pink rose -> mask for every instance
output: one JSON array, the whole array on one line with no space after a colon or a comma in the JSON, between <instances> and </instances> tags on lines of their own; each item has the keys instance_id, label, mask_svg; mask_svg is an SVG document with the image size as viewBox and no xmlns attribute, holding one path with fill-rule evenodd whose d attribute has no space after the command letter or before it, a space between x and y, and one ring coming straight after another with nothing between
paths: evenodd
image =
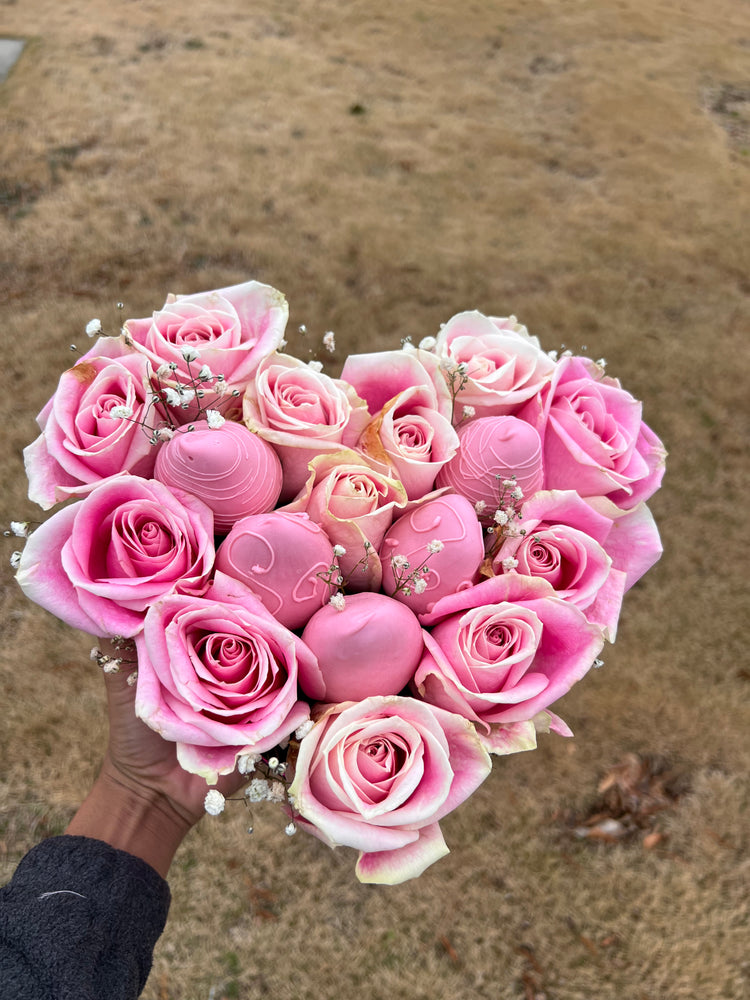
<instances>
[{"instance_id":1,"label":"pink rose","mask_svg":"<svg viewBox=\"0 0 750 1000\"><path fill-rule=\"evenodd\" d=\"M272 287L253 281L217 290L189 295L169 295L163 308L150 318L127 320L124 329L125 335L137 351L144 353L158 370L163 364L175 363L177 367L171 379L163 378L164 384L185 383L206 365L214 375L223 374L225 389L243 392L261 361L275 350L281 342L288 317L288 306L283 294ZM189 365L183 355L183 349L194 348L199 357ZM178 419L192 419L194 410L174 411ZM211 395L207 393L203 400L204 407L212 403Z\"/></svg>"},{"instance_id":2,"label":"pink rose","mask_svg":"<svg viewBox=\"0 0 750 1000\"><path fill-rule=\"evenodd\" d=\"M345 362L342 372L342 378L351 384L361 398L365 400L371 416L375 416L392 400L406 390L417 388L421 390L422 405L438 411L442 416L450 419L452 414L452 399L438 360L431 352L406 345L402 351L384 351L364 354L350 355Z\"/></svg>"},{"instance_id":3,"label":"pink rose","mask_svg":"<svg viewBox=\"0 0 750 1000\"><path fill-rule=\"evenodd\" d=\"M301 743L290 796L305 828L331 846L346 845L361 851L356 870L360 882L396 884L417 876L448 852L438 822L474 792L490 771L491 763L472 726L458 716L407 697L373 697L357 703L350 702L328 708Z\"/></svg>"},{"instance_id":4,"label":"pink rose","mask_svg":"<svg viewBox=\"0 0 750 1000\"><path fill-rule=\"evenodd\" d=\"M420 499L432 490L438 473L457 453L459 438L449 419L430 406L430 392L418 386L404 390L386 404L367 427L359 441L359 447L372 459L382 464L385 469L392 469L394 477L402 482L410 500Z\"/></svg>"},{"instance_id":5,"label":"pink rose","mask_svg":"<svg viewBox=\"0 0 750 1000\"><path fill-rule=\"evenodd\" d=\"M146 611L154 601L174 591L200 593L205 589L214 558L213 517L208 507L190 494L177 494L158 482L125 475L99 485L84 500L61 509L31 534L22 554L16 580L29 598L68 624L91 634L132 636L141 630Z\"/></svg>"},{"instance_id":6,"label":"pink rose","mask_svg":"<svg viewBox=\"0 0 750 1000\"><path fill-rule=\"evenodd\" d=\"M413 680L421 696L427 701L458 713L475 723L489 750L498 753L534 747L534 719L589 671L604 642L601 628L589 623L578 608L560 599L546 580L510 574L499 576L438 601L430 614L421 616L422 624L430 628L425 635L426 652ZM517 741L508 742L507 724L525 723L516 730ZM569 735L567 728L556 720L552 728Z\"/></svg>"},{"instance_id":7,"label":"pink rose","mask_svg":"<svg viewBox=\"0 0 750 1000\"><path fill-rule=\"evenodd\" d=\"M580 608L588 620L603 627L608 640L614 642L623 595L627 589L657 561L661 553L658 530L644 503L626 513L604 498L583 499L572 491L541 491L521 507L521 524L525 533L505 538L492 560L493 571L498 574L508 570L524 575L544 578L551 584L559 596ZM515 560L517 565L511 568L506 560Z\"/></svg>"},{"instance_id":8,"label":"pink rose","mask_svg":"<svg viewBox=\"0 0 750 1000\"><path fill-rule=\"evenodd\" d=\"M543 439L544 453L545 489L574 489L582 496L607 496L622 509L630 509L649 498L659 487L663 478L666 452L661 442L641 419L642 405L614 379L602 376L602 369L586 358L564 357L559 363L549 390L526 406L521 416L536 425Z\"/></svg>"},{"instance_id":9,"label":"pink rose","mask_svg":"<svg viewBox=\"0 0 750 1000\"><path fill-rule=\"evenodd\" d=\"M310 461L310 474L304 489L284 510L291 512L305 512L324 529L333 544L342 546L346 551L338 560L344 578L351 576L349 590L377 590L383 577L378 551L396 511L402 509L407 503L406 493L401 483L371 468L364 457L352 451L341 451L336 453L320 455Z\"/></svg>"},{"instance_id":10,"label":"pink rose","mask_svg":"<svg viewBox=\"0 0 750 1000\"><path fill-rule=\"evenodd\" d=\"M515 318L489 318L475 310L456 315L442 327L437 337L435 353L449 373L459 365L464 366L464 384L459 388L460 378L456 383L455 417L460 420L465 406L471 406L478 417L513 414L551 379L555 366L551 359L542 351L538 339L529 335L525 327L517 323Z\"/></svg>"},{"instance_id":11,"label":"pink rose","mask_svg":"<svg viewBox=\"0 0 750 1000\"><path fill-rule=\"evenodd\" d=\"M269 358L260 365L253 382L248 385L243 402L243 418L246 425L274 447L281 460L284 473L282 500L291 499L303 488L308 475L308 463L316 455L355 445L369 418L365 404L348 383L328 376L296 358L277 354Z\"/></svg>"},{"instance_id":12,"label":"pink rose","mask_svg":"<svg viewBox=\"0 0 750 1000\"><path fill-rule=\"evenodd\" d=\"M148 478L153 472L157 449L151 442L149 432L139 425L144 421L152 428L165 419L162 408L151 404L150 367L146 358L128 349L121 339L100 338L94 348L72 368L62 374L57 389L37 418L42 434L23 451L31 499L47 510L59 501L82 496L106 479L127 472ZM128 410L130 417L117 416L118 408Z\"/></svg>"},{"instance_id":13,"label":"pink rose","mask_svg":"<svg viewBox=\"0 0 750 1000\"><path fill-rule=\"evenodd\" d=\"M238 754L267 752L291 734L309 715L308 706L297 698L297 675L299 663L315 660L302 641L276 621L257 598L241 584L219 573L203 597L173 594L156 601L146 615L143 631L136 638L138 657L136 714L167 740L176 741L178 761L185 770L201 775L210 783L233 770Z\"/></svg>"}]
</instances>

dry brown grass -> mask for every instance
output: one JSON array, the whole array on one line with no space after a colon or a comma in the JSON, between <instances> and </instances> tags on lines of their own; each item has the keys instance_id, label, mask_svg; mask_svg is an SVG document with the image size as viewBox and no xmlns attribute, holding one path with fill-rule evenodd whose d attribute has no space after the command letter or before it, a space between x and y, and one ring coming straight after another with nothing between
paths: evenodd
<instances>
[{"instance_id":1,"label":"dry brown grass","mask_svg":"<svg viewBox=\"0 0 750 1000\"><path fill-rule=\"evenodd\" d=\"M665 557L626 601L618 644L560 708L578 735L575 741L546 738L538 752L499 763L484 787L444 825L453 853L416 882L390 889L357 885L350 852L332 853L311 838L283 838L278 817L257 812L252 840L237 813L203 824L183 846L172 871L173 910L144 996L149 1000L268 997L463 1000L736 1000L748 994L748 719L746 466L748 431L748 136L750 20L734 0L605 0L472 2L311 0L82 3L4 0L0 31L32 40L0 93L0 279L6 298L2 321L4 368L2 464L5 519L28 514L19 451L33 436L32 420L92 315L114 327L117 299L135 316L159 307L167 290L193 292L255 277L276 285L290 297L292 329L304 321L313 335L335 329L340 354L429 334L460 308L517 313L547 347L588 345L637 396L671 452L666 485L652 505L664 535ZM24 601L7 572L2 587L0 846L5 876L36 838L63 828L94 774L104 735L100 682L87 659L87 642ZM677 768L690 788L653 819L657 840L599 843L574 838L565 817L590 815L602 776L627 753L660 755Z\"/></svg>"}]
</instances>

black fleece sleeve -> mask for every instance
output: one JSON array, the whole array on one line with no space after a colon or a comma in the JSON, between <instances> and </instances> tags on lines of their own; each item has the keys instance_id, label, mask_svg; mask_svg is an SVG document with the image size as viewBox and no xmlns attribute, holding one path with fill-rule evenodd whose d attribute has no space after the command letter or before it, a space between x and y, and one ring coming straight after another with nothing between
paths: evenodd
<instances>
[{"instance_id":1,"label":"black fleece sleeve","mask_svg":"<svg viewBox=\"0 0 750 1000\"><path fill-rule=\"evenodd\" d=\"M6 1000L133 1000L141 994L151 968L153 948L166 923L170 899L169 885L146 862L100 841L84 837L62 836L42 841L22 859L10 883L0 889L0 996Z\"/></svg>"}]
</instances>

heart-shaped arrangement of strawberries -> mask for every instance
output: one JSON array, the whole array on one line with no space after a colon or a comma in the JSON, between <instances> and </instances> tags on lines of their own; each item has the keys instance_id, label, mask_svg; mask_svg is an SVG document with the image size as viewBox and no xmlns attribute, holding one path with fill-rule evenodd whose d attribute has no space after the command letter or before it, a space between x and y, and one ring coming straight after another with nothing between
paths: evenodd
<instances>
[{"instance_id":1,"label":"heart-shaped arrangement of strawberries","mask_svg":"<svg viewBox=\"0 0 750 1000\"><path fill-rule=\"evenodd\" d=\"M70 625L137 651L136 713L167 740L175 741L181 766L212 783L237 767L251 778L245 792L250 801L276 800L292 822L330 844L358 848L357 875L362 881L396 883L418 875L447 851L438 821L472 794L491 770L491 756L535 748L537 731L571 732L550 708L596 662L605 641L614 641L623 595L660 557L659 535L646 502L661 484L666 451L641 418L641 404L589 358L547 353L515 318L494 318L472 310L457 315L414 347L349 356L338 379L325 374L322 364L283 354L288 308L281 292L250 282L216 291L170 298L151 318L128 320L118 337L103 337L96 319L86 327L97 342L61 379L38 419L42 433L25 451L30 498L46 510L71 498L31 534L16 560L18 582L29 597ZM129 655L94 655L106 671L124 667ZM216 789L207 791L206 811L220 812L224 800Z\"/></svg>"}]
</instances>

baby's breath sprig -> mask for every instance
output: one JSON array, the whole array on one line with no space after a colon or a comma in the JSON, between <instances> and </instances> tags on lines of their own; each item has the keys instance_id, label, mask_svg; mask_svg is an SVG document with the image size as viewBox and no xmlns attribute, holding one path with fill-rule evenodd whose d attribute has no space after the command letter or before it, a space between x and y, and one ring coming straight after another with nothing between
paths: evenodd
<instances>
[{"instance_id":1,"label":"baby's breath sprig","mask_svg":"<svg viewBox=\"0 0 750 1000\"><path fill-rule=\"evenodd\" d=\"M333 592L328 603L338 611L342 611L346 608L345 597L345 590L358 569L365 573L373 551L373 545L367 539L363 543L365 553L352 568L348 575L344 576L340 568L339 561L340 557L346 554L346 548L339 544L333 546L334 559L327 569L318 573L317 577L324 581L327 585L331 587Z\"/></svg>"},{"instance_id":2,"label":"baby's breath sprig","mask_svg":"<svg viewBox=\"0 0 750 1000\"><path fill-rule=\"evenodd\" d=\"M465 387L469 380L467 364L463 362L457 363L449 359L443 359L440 364L441 370L446 381L451 397L452 407L454 412L457 397ZM462 413L460 422L469 417L466 413Z\"/></svg>"},{"instance_id":3,"label":"baby's breath sprig","mask_svg":"<svg viewBox=\"0 0 750 1000\"><path fill-rule=\"evenodd\" d=\"M225 377L222 373L214 373L205 362L196 372L194 367L200 360L200 352L191 345L186 345L180 350L187 368L187 378L178 377L178 362L166 362L157 369L152 378L152 404L163 403L174 409L179 408L185 410L195 405L197 420L207 418L211 427L211 419L208 415L214 413L214 426L220 426L216 416L224 418L221 409L227 407L240 396L239 389L228 389ZM206 406L204 401L208 393L211 398L210 407ZM168 422L167 428L174 431L176 426Z\"/></svg>"},{"instance_id":4,"label":"baby's breath sprig","mask_svg":"<svg viewBox=\"0 0 750 1000\"><path fill-rule=\"evenodd\" d=\"M162 363L151 376L151 395L142 413L141 419L135 420L131 406L123 405L112 406L108 414L115 419L126 420L139 426L148 437L150 444L154 446L171 439L179 426L170 417L169 410L196 407L195 422L205 420L211 429L218 429L226 420L220 409L231 405L240 395L239 389L228 389L224 374L212 372L208 364L203 364L196 372L193 367L201 359L198 350L189 345L182 347L181 354L187 365L187 379L180 380L177 376L179 365L175 361ZM166 406L166 418L153 423L149 422L152 413L160 406ZM204 404L206 393L210 394L210 407ZM187 427L188 431L195 428L192 424Z\"/></svg>"},{"instance_id":5,"label":"baby's breath sprig","mask_svg":"<svg viewBox=\"0 0 750 1000\"><path fill-rule=\"evenodd\" d=\"M240 755L237 760L237 769L241 775L247 775L250 779L241 796L229 800L213 789L208 792L204 801L204 807L209 815L218 815L224 811L226 801L242 801L248 809L252 810L252 806L261 802L268 801L281 805L291 818L291 823L284 829L288 836L296 831L294 808L288 794L288 788L290 784L290 772L299 747L299 742L313 725L309 721L298 728L293 738L265 753L249 753ZM252 834L253 830L252 815L251 810L247 833ZM295 829L290 831L289 827L294 825Z\"/></svg>"},{"instance_id":6,"label":"baby's breath sprig","mask_svg":"<svg viewBox=\"0 0 750 1000\"><path fill-rule=\"evenodd\" d=\"M499 550L506 538L522 536L526 534L525 529L519 527L517 522L522 519L521 506L523 499L523 492L517 482L515 474L506 478L497 473L498 485L498 502L493 514L493 524L487 528L487 533L495 537L487 555L490 560ZM486 505L485 501L480 501L474 506L480 516L486 513Z\"/></svg>"},{"instance_id":7,"label":"baby's breath sprig","mask_svg":"<svg viewBox=\"0 0 750 1000\"><path fill-rule=\"evenodd\" d=\"M390 596L394 597L398 592L403 592L405 596L420 595L424 593L427 587L427 580L430 570L426 564L431 556L436 554L444 548L444 543L438 539L433 539L426 545L427 553L424 559L413 569L406 556L398 553L391 557L391 565L396 585Z\"/></svg>"},{"instance_id":8,"label":"baby's breath sprig","mask_svg":"<svg viewBox=\"0 0 750 1000\"><path fill-rule=\"evenodd\" d=\"M133 655L136 646L132 641L120 636L114 636L111 641L117 655L112 656L102 651L97 645L90 650L90 659L108 675L119 673L124 665L136 664L138 662ZM137 671L133 670L128 676L127 681L130 687L137 681Z\"/></svg>"}]
</instances>

